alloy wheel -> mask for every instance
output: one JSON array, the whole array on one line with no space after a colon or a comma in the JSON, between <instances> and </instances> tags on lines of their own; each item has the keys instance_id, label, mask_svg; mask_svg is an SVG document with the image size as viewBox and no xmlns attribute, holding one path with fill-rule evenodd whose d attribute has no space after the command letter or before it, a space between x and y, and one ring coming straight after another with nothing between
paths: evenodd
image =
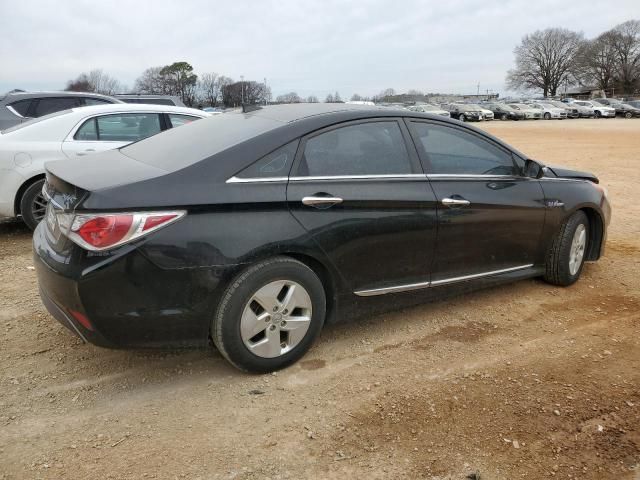
<instances>
[{"instance_id":1,"label":"alloy wheel","mask_svg":"<svg viewBox=\"0 0 640 480\"><path fill-rule=\"evenodd\" d=\"M41 192L34 197L31 207L31 212L34 219L39 222L44 218L47 206L47 201Z\"/></svg>"},{"instance_id":2,"label":"alloy wheel","mask_svg":"<svg viewBox=\"0 0 640 480\"><path fill-rule=\"evenodd\" d=\"M574 233L569 254L569 270L571 275L576 275L580 268L584 255L586 244L586 229L584 224L579 224Z\"/></svg>"},{"instance_id":3,"label":"alloy wheel","mask_svg":"<svg viewBox=\"0 0 640 480\"><path fill-rule=\"evenodd\" d=\"M241 337L244 344L252 353L259 357L272 358L286 354L297 346L304 338L311 324L312 312L312 304L310 294L297 282L286 280L279 280L268 283L255 292L247 303L242 314L240 326Z\"/></svg>"}]
</instances>

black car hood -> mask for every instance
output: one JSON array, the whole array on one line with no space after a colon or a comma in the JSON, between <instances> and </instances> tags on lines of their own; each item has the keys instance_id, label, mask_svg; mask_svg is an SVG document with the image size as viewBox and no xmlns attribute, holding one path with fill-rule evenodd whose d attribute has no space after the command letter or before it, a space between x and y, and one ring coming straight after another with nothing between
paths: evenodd
<instances>
[{"instance_id":1,"label":"black car hood","mask_svg":"<svg viewBox=\"0 0 640 480\"><path fill-rule=\"evenodd\" d=\"M568 169L564 167L552 166L547 165L548 173L544 176L551 177L563 178L580 179L587 180L597 184L599 180L595 175L591 173Z\"/></svg>"}]
</instances>

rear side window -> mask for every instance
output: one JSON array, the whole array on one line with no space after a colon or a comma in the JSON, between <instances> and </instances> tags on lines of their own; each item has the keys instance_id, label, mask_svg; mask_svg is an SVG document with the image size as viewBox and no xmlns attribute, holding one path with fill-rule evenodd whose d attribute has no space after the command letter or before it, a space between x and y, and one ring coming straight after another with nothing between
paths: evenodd
<instances>
[{"instance_id":1,"label":"rear side window","mask_svg":"<svg viewBox=\"0 0 640 480\"><path fill-rule=\"evenodd\" d=\"M299 176L342 176L365 175L394 174L412 174L412 168L406 145L397 121L380 121L357 124L334 129L311 138L306 143L304 153L298 171Z\"/></svg>"},{"instance_id":2,"label":"rear side window","mask_svg":"<svg viewBox=\"0 0 640 480\"><path fill-rule=\"evenodd\" d=\"M295 140L263 157L236 175L236 177L246 179L280 177L288 177L297 149L299 141Z\"/></svg>"},{"instance_id":3,"label":"rear side window","mask_svg":"<svg viewBox=\"0 0 640 480\"><path fill-rule=\"evenodd\" d=\"M28 111L31 104L32 100L28 99L30 100L23 100L15 102L9 105L12 108L20 115L24 117L27 117Z\"/></svg>"},{"instance_id":4,"label":"rear side window","mask_svg":"<svg viewBox=\"0 0 640 480\"><path fill-rule=\"evenodd\" d=\"M78 130L74 136L74 140L87 141L97 141L98 137L96 123L96 119L92 118L84 123Z\"/></svg>"},{"instance_id":5,"label":"rear side window","mask_svg":"<svg viewBox=\"0 0 640 480\"><path fill-rule=\"evenodd\" d=\"M187 115L173 114L168 114L171 124L172 128L178 127L183 125L201 119L198 117Z\"/></svg>"},{"instance_id":6,"label":"rear side window","mask_svg":"<svg viewBox=\"0 0 640 480\"><path fill-rule=\"evenodd\" d=\"M457 128L420 122L411 122L412 129L419 142L418 146L421 147L429 163L428 173L433 174L468 175L519 175L519 170L515 165L510 154L486 140Z\"/></svg>"},{"instance_id":7,"label":"rear side window","mask_svg":"<svg viewBox=\"0 0 640 480\"><path fill-rule=\"evenodd\" d=\"M70 109L78 106L78 100L73 97L66 97L64 98L41 98L37 100L37 104L35 110L35 117L40 117L45 115L63 110Z\"/></svg>"}]
</instances>

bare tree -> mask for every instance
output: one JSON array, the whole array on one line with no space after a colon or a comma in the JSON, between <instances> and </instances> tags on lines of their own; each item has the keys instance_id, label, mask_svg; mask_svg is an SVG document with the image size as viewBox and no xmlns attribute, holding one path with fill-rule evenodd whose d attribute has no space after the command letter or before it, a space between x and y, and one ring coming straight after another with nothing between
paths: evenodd
<instances>
[{"instance_id":1,"label":"bare tree","mask_svg":"<svg viewBox=\"0 0 640 480\"><path fill-rule=\"evenodd\" d=\"M359 94L355 93L351 96L350 100L353 101L361 101L364 99Z\"/></svg>"},{"instance_id":2,"label":"bare tree","mask_svg":"<svg viewBox=\"0 0 640 480\"><path fill-rule=\"evenodd\" d=\"M225 78L218 75L217 73L212 72L210 73L205 73L201 75L198 81L198 89L201 102L214 108L221 99L221 79Z\"/></svg>"},{"instance_id":3,"label":"bare tree","mask_svg":"<svg viewBox=\"0 0 640 480\"><path fill-rule=\"evenodd\" d=\"M301 97L295 92L291 92L286 94L280 95L276 98L276 102L279 103L301 103L302 101Z\"/></svg>"},{"instance_id":4,"label":"bare tree","mask_svg":"<svg viewBox=\"0 0 640 480\"><path fill-rule=\"evenodd\" d=\"M623 93L635 93L640 87L640 21L636 20L630 20L615 27L612 31L612 47L614 51L616 59L616 75L619 86Z\"/></svg>"},{"instance_id":5,"label":"bare tree","mask_svg":"<svg viewBox=\"0 0 640 480\"><path fill-rule=\"evenodd\" d=\"M222 88L224 104L228 106L240 106L243 102L246 104L256 104L268 101L271 94L269 89L265 88L265 84L261 82L251 81L243 81L227 84Z\"/></svg>"},{"instance_id":6,"label":"bare tree","mask_svg":"<svg viewBox=\"0 0 640 480\"><path fill-rule=\"evenodd\" d=\"M318 103L319 101L316 95L311 95L307 97L306 100L307 103Z\"/></svg>"},{"instance_id":7,"label":"bare tree","mask_svg":"<svg viewBox=\"0 0 640 480\"><path fill-rule=\"evenodd\" d=\"M396 92L393 88L388 88L383 90L378 94L373 97L373 101L378 102L382 102L389 101L391 97L395 96Z\"/></svg>"},{"instance_id":8,"label":"bare tree","mask_svg":"<svg viewBox=\"0 0 640 480\"><path fill-rule=\"evenodd\" d=\"M146 94L169 94L167 85L164 76L160 73L163 69L162 65L157 67L153 67L147 68L137 80L136 80L134 88L137 93Z\"/></svg>"},{"instance_id":9,"label":"bare tree","mask_svg":"<svg viewBox=\"0 0 640 480\"><path fill-rule=\"evenodd\" d=\"M331 93L327 95L325 99L325 103L333 103L334 101L334 97Z\"/></svg>"},{"instance_id":10,"label":"bare tree","mask_svg":"<svg viewBox=\"0 0 640 480\"><path fill-rule=\"evenodd\" d=\"M94 69L88 73L82 73L74 80L70 80L67 84L66 90L71 91L82 91L98 93L106 95L113 95L122 91L124 88L118 80L105 73L100 69Z\"/></svg>"},{"instance_id":11,"label":"bare tree","mask_svg":"<svg viewBox=\"0 0 640 480\"><path fill-rule=\"evenodd\" d=\"M333 102L336 103L343 103L343 100L342 100L338 91L336 91L333 97Z\"/></svg>"},{"instance_id":12,"label":"bare tree","mask_svg":"<svg viewBox=\"0 0 640 480\"><path fill-rule=\"evenodd\" d=\"M582 33L573 32L563 28L551 28L524 36L520 44L514 50L516 67L508 72L507 79L507 85L513 90L530 89L542 89L545 97L549 95L555 96L560 86L571 78L577 69L577 54L582 47L583 37Z\"/></svg>"},{"instance_id":13,"label":"bare tree","mask_svg":"<svg viewBox=\"0 0 640 480\"><path fill-rule=\"evenodd\" d=\"M610 31L602 34L595 39L585 42L579 54L578 58L576 76L581 84L593 84L602 90L606 90L612 87L616 74L616 57L614 47L614 33Z\"/></svg>"}]
</instances>

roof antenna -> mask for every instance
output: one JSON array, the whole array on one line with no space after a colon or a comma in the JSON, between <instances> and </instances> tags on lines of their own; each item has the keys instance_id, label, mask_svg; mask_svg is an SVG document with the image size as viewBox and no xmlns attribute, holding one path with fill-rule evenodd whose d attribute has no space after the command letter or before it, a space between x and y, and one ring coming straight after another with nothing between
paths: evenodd
<instances>
[{"instance_id":1,"label":"roof antenna","mask_svg":"<svg viewBox=\"0 0 640 480\"><path fill-rule=\"evenodd\" d=\"M242 111L243 113L247 113L262 109L262 106L255 104L242 104Z\"/></svg>"}]
</instances>

